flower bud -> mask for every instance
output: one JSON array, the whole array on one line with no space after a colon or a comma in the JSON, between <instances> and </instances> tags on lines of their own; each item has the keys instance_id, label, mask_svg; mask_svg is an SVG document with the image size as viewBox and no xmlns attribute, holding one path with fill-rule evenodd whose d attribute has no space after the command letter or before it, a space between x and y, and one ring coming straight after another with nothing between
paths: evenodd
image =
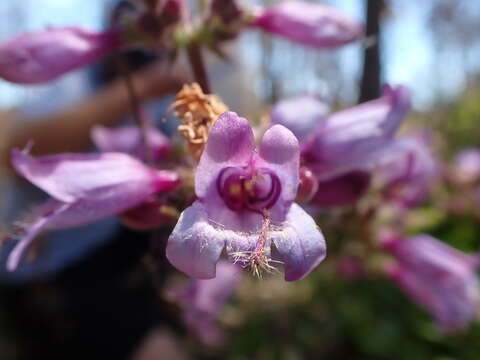
<instances>
[{"instance_id":1,"label":"flower bud","mask_svg":"<svg viewBox=\"0 0 480 360\"><path fill-rule=\"evenodd\" d=\"M252 25L260 28L265 31L284 37L292 41L317 48L340 46L359 39L363 33L363 26L359 23L349 18L339 11L332 7L328 6L300 1L285 1L259 11Z\"/></svg>"},{"instance_id":2,"label":"flower bud","mask_svg":"<svg viewBox=\"0 0 480 360\"><path fill-rule=\"evenodd\" d=\"M314 197L317 192L318 188L318 181L316 177L310 169L306 167L300 167L299 173L300 177L300 182L297 194L296 200L300 203L307 203Z\"/></svg>"},{"instance_id":3,"label":"flower bud","mask_svg":"<svg viewBox=\"0 0 480 360\"><path fill-rule=\"evenodd\" d=\"M40 32L22 34L12 39L0 46L0 77L8 81L21 84L36 84L51 81L70 71L86 66L116 48L121 44L119 31L113 30L98 33L92 32L76 27L66 27L62 28L50 28Z\"/></svg>"}]
</instances>

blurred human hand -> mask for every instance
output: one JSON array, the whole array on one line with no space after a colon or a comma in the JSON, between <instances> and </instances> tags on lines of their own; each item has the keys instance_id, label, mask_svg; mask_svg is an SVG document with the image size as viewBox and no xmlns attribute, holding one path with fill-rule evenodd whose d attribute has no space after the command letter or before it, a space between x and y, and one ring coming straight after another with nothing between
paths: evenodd
<instances>
[{"instance_id":1,"label":"blurred human hand","mask_svg":"<svg viewBox=\"0 0 480 360\"><path fill-rule=\"evenodd\" d=\"M145 100L163 96L170 93L174 93L178 91L184 83L192 82L192 78L187 68L178 66L174 67L170 66L164 62L158 62L132 74L133 79L136 90L140 99Z\"/></svg>"}]
</instances>

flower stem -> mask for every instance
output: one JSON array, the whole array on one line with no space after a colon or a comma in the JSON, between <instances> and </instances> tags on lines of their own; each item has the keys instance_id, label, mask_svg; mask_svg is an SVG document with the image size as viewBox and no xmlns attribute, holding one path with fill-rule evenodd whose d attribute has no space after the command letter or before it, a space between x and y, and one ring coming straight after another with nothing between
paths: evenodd
<instances>
[{"instance_id":1,"label":"flower stem","mask_svg":"<svg viewBox=\"0 0 480 360\"><path fill-rule=\"evenodd\" d=\"M194 41L192 41L187 48L188 57L195 79L201 87L204 93L208 94L212 93L209 84L208 77L205 65L203 59L200 46Z\"/></svg>"},{"instance_id":2,"label":"flower stem","mask_svg":"<svg viewBox=\"0 0 480 360\"><path fill-rule=\"evenodd\" d=\"M153 165L153 157L151 149L148 143L148 124L147 120L143 115L141 108L140 101L136 92L130 71L128 67L123 58L118 57L118 64L119 68L124 80L130 102L132 114L135 122L136 122L140 130L141 141L143 146L144 152L145 160L148 165Z\"/></svg>"}]
</instances>

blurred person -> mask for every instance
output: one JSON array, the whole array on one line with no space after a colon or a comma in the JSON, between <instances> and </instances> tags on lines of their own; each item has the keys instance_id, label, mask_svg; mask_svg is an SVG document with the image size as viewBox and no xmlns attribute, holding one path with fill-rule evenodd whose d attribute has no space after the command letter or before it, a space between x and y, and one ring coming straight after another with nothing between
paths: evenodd
<instances>
[{"instance_id":1,"label":"blurred person","mask_svg":"<svg viewBox=\"0 0 480 360\"><path fill-rule=\"evenodd\" d=\"M32 141L32 154L39 155L64 152L78 152L87 151L91 145L90 130L93 125L99 124L109 126L119 123L130 111L130 101L123 79L116 79L110 84L102 88L79 103L54 113L28 118L21 110L4 112L1 116L2 130L2 158L4 166L9 167L9 157L8 150L12 148L22 148ZM184 81L182 75L163 72L162 64L153 64L146 69L133 74L133 80L139 101L146 101L173 93L179 89Z\"/></svg>"},{"instance_id":2,"label":"blurred person","mask_svg":"<svg viewBox=\"0 0 480 360\"><path fill-rule=\"evenodd\" d=\"M120 122L130 111L130 101L123 79L118 78L77 104L53 113L49 113L35 117L28 117L20 110L5 112L2 116L2 167L8 170L10 148L25 148L28 143L32 144L32 154L39 155L67 152L85 152L91 147L90 132L91 127L96 124L113 125ZM139 101L154 99L178 90L183 82L182 77L174 72L167 74L161 68L162 64L153 64L135 73L132 77ZM24 208L24 203L37 202L41 195L29 185L10 178L3 176L3 220L8 224L17 218L19 208ZM57 244L61 248L66 247L75 248L71 241L59 239ZM9 245L0 250L1 261L9 250ZM65 234L70 238L74 234L79 232L66 230ZM40 276L44 271L37 268L33 276ZM81 247L88 247L88 241L83 240ZM61 101L61 94L58 94L56 100ZM54 239L53 250L58 248ZM52 234L52 239L58 238L56 234ZM44 270L52 271L49 265Z\"/></svg>"}]
</instances>

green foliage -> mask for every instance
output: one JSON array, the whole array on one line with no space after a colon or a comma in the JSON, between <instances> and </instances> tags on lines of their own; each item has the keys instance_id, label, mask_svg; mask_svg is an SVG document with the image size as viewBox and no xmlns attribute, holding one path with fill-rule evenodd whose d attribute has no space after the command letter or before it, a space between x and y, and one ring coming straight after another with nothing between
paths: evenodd
<instances>
[{"instance_id":1,"label":"green foliage","mask_svg":"<svg viewBox=\"0 0 480 360\"><path fill-rule=\"evenodd\" d=\"M446 140L446 146L448 153L452 154L460 150L465 147L476 147L480 146L480 128L479 124L480 120L480 87L473 87L466 90L463 95L458 98L454 103L448 106L444 106L432 115L438 125L439 130Z\"/></svg>"},{"instance_id":2,"label":"green foliage","mask_svg":"<svg viewBox=\"0 0 480 360\"><path fill-rule=\"evenodd\" d=\"M274 306L271 312L261 310L251 313L246 320L245 325L237 329L232 335L232 342L228 351L227 359L316 359L415 360L436 359L441 360L452 359L477 360L480 349L480 326L475 326L465 334L445 335L437 331L429 315L415 305L387 280L381 279L359 279L354 281L320 278L318 274L307 280L314 291L312 297L301 304L288 305L280 311Z\"/></svg>"}]
</instances>

